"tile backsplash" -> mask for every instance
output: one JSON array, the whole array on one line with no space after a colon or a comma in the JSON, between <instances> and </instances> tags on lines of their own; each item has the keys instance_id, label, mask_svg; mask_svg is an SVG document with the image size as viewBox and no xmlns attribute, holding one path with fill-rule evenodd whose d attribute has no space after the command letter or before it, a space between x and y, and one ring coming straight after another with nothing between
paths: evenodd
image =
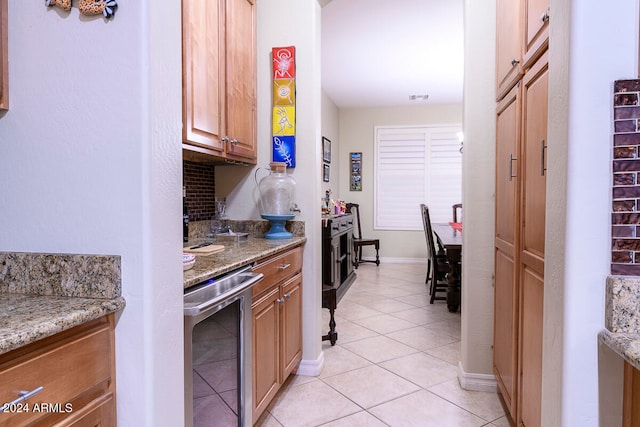
<instances>
[{"instance_id":1,"label":"tile backsplash","mask_svg":"<svg viewBox=\"0 0 640 427\"><path fill-rule=\"evenodd\" d=\"M611 274L616 275L640 276L640 152L640 80L622 80L614 82L614 115L612 199L612 241Z\"/></svg>"},{"instance_id":2,"label":"tile backsplash","mask_svg":"<svg viewBox=\"0 0 640 427\"><path fill-rule=\"evenodd\" d=\"M215 209L214 205L215 193L215 180L214 165L187 161L183 161L183 183L186 187L186 198L189 211L190 221L195 221L210 220L214 213Z\"/></svg>"}]
</instances>

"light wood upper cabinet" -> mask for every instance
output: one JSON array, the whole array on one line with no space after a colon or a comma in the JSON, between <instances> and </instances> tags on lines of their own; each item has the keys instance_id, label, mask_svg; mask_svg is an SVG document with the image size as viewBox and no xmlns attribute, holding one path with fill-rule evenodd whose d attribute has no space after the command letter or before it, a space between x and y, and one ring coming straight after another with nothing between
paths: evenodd
<instances>
[{"instance_id":1,"label":"light wood upper cabinet","mask_svg":"<svg viewBox=\"0 0 640 427\"><path fill-rule=\"evenodd\" d=\"M183 0L183 148L188 156L196 153L218 159L227 159L256 164L256 58L255 29L255 5L253 0Z\"/></svg>"},{"instance_id":2,"label":"light wood upper cabinet","mask_svg":"<svg viewBox=\"0 0 640 427\"><path fill-rule=\"evenodd\" d=\"M515 0L497 0L496 8L497 12L496 17L496 55L497 99L501 100L520 78L522 73L521 63L522 59L522 34L521 1Z\"/></svg>"},{"instance_id":3,"label":"light wood upper cabinet","mask_svg":"<svg viewBox=\"0 0 640 427\"><path fill-rule=\"evenodd\" d=\"M227 0L227 28L226 77L227 81L226 90L226 112L227 134L231 140L227 147L227 154L252 159L256 159L256 65L255 4L254 0Z\"/></svg>"},{"instance_id":4,"label":"light wood upper cabinet","mask_svg":"<svg viewBox=\"0 0 640 427\"><path fill-rule=\"evenodd\" d=\"M0 109L9 109L8 77L8 0L0 0Z\"/></svg>"},{"instance_id":5,"label":"light wood upper cabinet","mask_svg":"<svg viewBox=\"0 0 640 427\"><path fill-rule=\"evenodd\" d=\"M533 63L544 51L547 48L549 39L549 23L550 17L549 0L524 0L523 23L523 46L522 50L523 54L523 66L525 69L530 67Z\"/></svg>"}]
</instances>

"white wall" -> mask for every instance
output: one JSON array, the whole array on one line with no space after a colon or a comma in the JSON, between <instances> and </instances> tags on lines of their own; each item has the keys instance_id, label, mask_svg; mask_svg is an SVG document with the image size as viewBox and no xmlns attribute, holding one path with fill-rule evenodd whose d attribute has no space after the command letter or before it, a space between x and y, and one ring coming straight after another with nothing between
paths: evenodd
<instances>
[{"instance_id":1,"label":"white wall","mask_svg":"<svg viewBox=\"0 0 640 427\"><path fill-rule=\"evenodd\" d=\"M599 7L577 0L569 2L551 0L552 11L549 80L549 133L547 197L547 224L545 268L545 307L543 355L543 426L570 425L593 426L601 425L607 413L599 404L600 395L620 391L603 389L604 379L599 377L597 334L604 326L604 295L605 279L610 269L611 162L612 142L612 92L614 80L637 77L638 27L638 0L608 3ZM611 364L604 359L599 364Z\"/></svg>"},{"instance_id":2,"label":"white wall","mask_svg":"<svg viewBox=\"0 0 640 427\"><path fill-rule=\"evenodd\" d=\"M332 155L330 165L330 182L322 182L322 190L321 197L323 197L326 191L330 189L332 191L331 198L336 199L342 199L345 197L339 193L341 179L348 179L348 175L344 176L340 176L340 167L341 161L348 162L349 160L341 155L339 133L340 129L339 110L332 100L323 91L322 96L322 136L328 138L331 142ZM321 156L319 161L322 162Z\"/></svg>"},{"instance_id":3,"label":"white wall","mask_svg":"<svg viewBox=\"0 0 640 427\"><path fill-rule=\"evenodd\" d=\"M382 108L353 108L340 110L340 143L339 156L342 160L340 167L340 197L347 201L360 204L361 212L362 234L368 238L380 238L380 257L385 258L395 258L395 261L413 261L426 258L426 247L423 231L389 231L373 229L374 199L374 126L409 125L429 125L458 124L462 123L462 104L443 104L406 107ZM350 191L350 169L349 152L362 152L362 191ZM375 257L375 249L363 248L364 257Z\"/></svg>"},{"instance_id":4,"label":"white wall","mask_svg":"<svg viewBox=\"0 0 640 427\"><path fill-rule=\"evenodd\" d=\"M467 374L488 376L483 378L489 385L493 380L492 364L493 352L493 297L494 245L495 135L495 9L495 0L467 0L464 5L465 41L464 110L463 129L465 138L463 160L463 201L465 222L463 237L462 343L461 382Z\"/></svg>"},{"instance_id":5,"label":"white wall","mask_svg":"<svg viewBox=\"0 0 640 427\"><path fill-rule=\"evenodd\" d=\"M118 425L173 426L182 424L182 273L179 268L181 159L180 150L180 0L171 0L158 7L148 0L122 3L113 21L80 17L76 7L69 13L45 7L44 2L9 1L9 59L10 111L0 114L0 251L10 251L121 255L122 259L122 286L127 305L116 327Z\"/></svg>"}]
</instances>

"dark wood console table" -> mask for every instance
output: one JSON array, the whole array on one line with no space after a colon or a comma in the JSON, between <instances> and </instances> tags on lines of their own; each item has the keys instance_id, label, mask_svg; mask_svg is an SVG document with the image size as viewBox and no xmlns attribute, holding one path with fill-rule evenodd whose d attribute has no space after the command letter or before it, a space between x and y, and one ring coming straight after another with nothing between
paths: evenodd
<instances>
[{"instance_id":1,"label":"dark wood console table","mask_svg":"<svg viewBox=\"0 0 640 427\"><path fill-rule=\"evenodd\" d=\"M334 346L339 334L335 330L335 320L334 315L337 305L356 278L352 257L353 245L352 241L353 229L353 215L349 214L327 217L322 219L322 307L330 310L329 334L323 335L322 340L329 340Z\"/></svg>"}]
</instances>

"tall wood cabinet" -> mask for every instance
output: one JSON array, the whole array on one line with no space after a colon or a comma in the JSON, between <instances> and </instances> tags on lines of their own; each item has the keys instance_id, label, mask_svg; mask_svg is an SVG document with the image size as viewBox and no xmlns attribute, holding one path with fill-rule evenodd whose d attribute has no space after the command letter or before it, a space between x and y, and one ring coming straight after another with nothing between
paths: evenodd
<instances>
[{"instance_id":1,"label":"tall wood cabinet","mask_svg":"<svg viewBox=\"0 0 640 427\"><path fill-rule=\"evenodd\" d=\"M498 105L497 112L496 149L496 185L495 244L495 277L494 286L495 290L494 347L494 371L506 404L512 414L516 414L517 359L518 291L517 268L519 259L518 246L519 189L518 166L520 147L521 99L521 87L518 83Z\"/></svg>"},{"instance_id":2,"label":"tall wood cabinet","mask_svg":"<svg viewBox=\"0 0 640 427\"><path fill-rule=\"evenodd\" d=\"M541 392L544 297L544 277L547 140L548 86L548 1L525 0L521 2L498 1L497 22L497 50L506 45L499 40L510 33L500 26L512 27L514 22L503 22L509 11L517 6L522 11L518 20L521 36L522 77L506 90L498 85L504 80L504 71L497 67L496 172L494 341L494 370L500 391L515 425L533 427L541 424ZM504 53L497 53L497 58L506 57Z\"/></svg>"},{"instance_id":3,"label":"tall wood cabinet","mask_svg":"<svg viewBox=\"0 0 640 427\"><path fill-rule=\"evenodd\" d=\"M183 40L183 150L185 157L195 160L208 158L235 161L256 164L256 57L255 0L182 0Z\"/></svg>"}]
</instances>

